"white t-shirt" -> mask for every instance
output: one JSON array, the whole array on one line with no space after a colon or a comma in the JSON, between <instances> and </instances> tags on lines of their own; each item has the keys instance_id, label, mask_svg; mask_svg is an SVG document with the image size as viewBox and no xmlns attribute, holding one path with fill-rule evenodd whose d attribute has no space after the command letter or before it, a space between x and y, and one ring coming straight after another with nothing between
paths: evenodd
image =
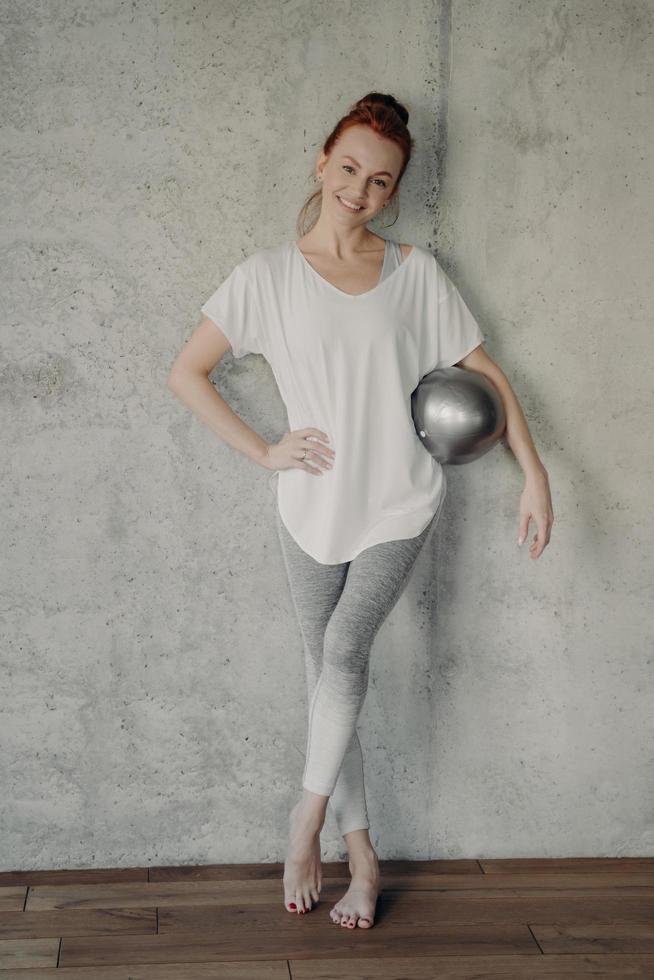
<instances>
[{"instance_id":1,"label":"white t-shirt","mask_svg":"<svg viewBox=\"0 0 654 980\"><path fill-rule=\"evenodd\" d=\"M447 491L444 469L424 447L416 431L411 412L411 394L428 371L455 364L486 339L458 291L429 249L416 245L398 267L372 289L360 295L347 294L320 276L293 241L258 250L239 263L200 309L228 337L234 357L261 353L270 365L287 410L289 431L311 426L326 433L336 456L320 476L298 468L276 470L278 509L284 525L301 548L319 563L332 564L353 560L363 549L384 541L415 537L428 525Z\"/></svg>"}]
</instances>

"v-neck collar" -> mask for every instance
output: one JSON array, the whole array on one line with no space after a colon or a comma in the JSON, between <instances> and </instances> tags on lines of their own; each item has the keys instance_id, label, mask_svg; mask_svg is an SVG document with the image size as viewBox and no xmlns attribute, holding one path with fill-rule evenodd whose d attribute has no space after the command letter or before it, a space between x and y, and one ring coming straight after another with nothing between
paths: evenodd
<instances>
[{"instance_id":1,"label":"v-neck collar","mask_svg":"<svg viewBox=\"0 0 654 980\"><path fill-rule=\"evenodd\" d=\"M350 294L340 289L320 274L317 271L307 259L299 247L296 241L292 241L291 246L292 250L298 255L301 261L310 271L317 280L325 286L331 289L341 296L352 300L361 299L371 295L384 286L384 284L393 278L409 262L416 251L416 245L412 246L411 251L393 271L369 290L359 294ZM385 259L386 257L386 251L389 247L387 243L385 246Z\"/></svg>"}]
</instances>

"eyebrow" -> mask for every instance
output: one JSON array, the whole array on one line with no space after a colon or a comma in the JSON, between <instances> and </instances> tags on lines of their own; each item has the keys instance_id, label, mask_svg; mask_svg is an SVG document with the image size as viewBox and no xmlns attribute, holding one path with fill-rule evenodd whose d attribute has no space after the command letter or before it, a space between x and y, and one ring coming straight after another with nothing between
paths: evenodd
<instances>
[{"instance_id":1,"label":"eyebrow","mask_svg":"<svg viewBox=\"0 0 654 980\"><path fill-rule=\"evenodd\" d=\"M352 157L348 155L343 155L341 159L348 159L352 161L357 167L361 165ZM392 179L393 179L393 175L386 171L379 171L373 176L381 175L385 175Z\"/></svg>"}]
</instances>

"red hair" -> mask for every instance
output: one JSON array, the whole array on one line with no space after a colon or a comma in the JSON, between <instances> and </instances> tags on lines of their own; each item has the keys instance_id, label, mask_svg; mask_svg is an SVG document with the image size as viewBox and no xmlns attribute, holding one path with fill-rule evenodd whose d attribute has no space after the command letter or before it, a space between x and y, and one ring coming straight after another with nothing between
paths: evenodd
<instances>
[{"instance_id":1,"label":"red hair","mask_svg":"<svg viewBox=\"0 0 654 980\"><path fill-rule=\"evenodd\" d=\"M365 96L352 106L347 114L340 119L325 141L322 148L324 153L329 156L338 140L348 128L358 125L367 125L380 136L392 140L402 150L404 160L391 196L395 196L402 177L409 163L414 146L414 141L408 129L409 114L406 108L391 95L372 92ZM299 213L297 221L297 230L300 237L308 232L315 224L319 215L322 196L322 185L306 199ZM309 217L309 211L315 212Z\"/></svg>"}]
</instances>

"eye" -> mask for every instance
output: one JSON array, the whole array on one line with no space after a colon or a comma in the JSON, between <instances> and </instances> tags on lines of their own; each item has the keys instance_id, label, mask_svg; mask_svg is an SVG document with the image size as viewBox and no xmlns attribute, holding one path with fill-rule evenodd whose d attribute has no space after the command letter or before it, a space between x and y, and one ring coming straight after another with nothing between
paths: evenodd
<instances>
[{"instance_id":1,"label":"eye","mask_svg":"<svg viewBox=\"0 0 654 980\"><path fill-rule=\"evenodd\" d=\"M375 180L383 187L385 188L387 186L386 181L381 178L376 178ZM353 170L354 168L350 165L342 165L342 168L348 170Z\"/></svg>"}]
</instances>

